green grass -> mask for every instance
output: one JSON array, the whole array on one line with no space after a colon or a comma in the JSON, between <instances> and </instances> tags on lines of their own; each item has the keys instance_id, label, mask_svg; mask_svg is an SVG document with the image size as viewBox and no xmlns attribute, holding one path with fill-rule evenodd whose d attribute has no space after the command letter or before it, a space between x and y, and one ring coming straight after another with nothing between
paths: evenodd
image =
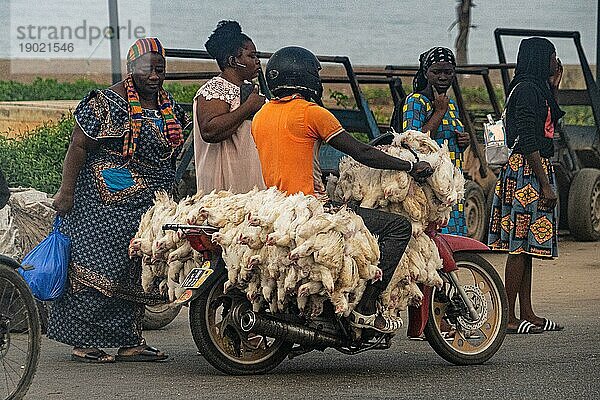
<instances>
[{"instance_id":1,"label":"green grass","mask_svg":"<svg viewBox=\"0 0 600 400\"><path fill-rule=\"evenodd\" d=\"M74 125L73 116L64 117L56 124L42 126L30 132L20 139L10 139L0 135L0 168L5 174L10 187L18 186L32 187L41 191L52 194L57 191L61 181L62 163L69 143L69 139Z\"/></svg>"},{"instance_id":2,"label":"green grass","mask_svg":"<svg viewBox=\"0 0 600 400\"><path fill-rule=\"evenodd\" d=\"M0 81L0 101L26 101L49 100L63 100L80 99L91 90L102 87L100 84L87 80L79 80L75 82L59 82L54 79L48 79L36 78L33 82L28 84L12 81Z\"/></svg>"},{"instance_id":3,"label":"green grass","mask_svg":"<svg viewBox=\"0 0 600 400\"><path fill-rule=\"evenodd\" d=\"M0 81L0 101L28 101L51 100L77 100L83 98L90 90L108 87L106 85L84 79L73 82L59 82L54 79L47 79L37 78L31 83L23 83L12 81ZM178 83L165 83L165 89L172 93L175 99L180 102L191 103L200 85L196 84L185 85Z\"/></svg>"}]
</instances>

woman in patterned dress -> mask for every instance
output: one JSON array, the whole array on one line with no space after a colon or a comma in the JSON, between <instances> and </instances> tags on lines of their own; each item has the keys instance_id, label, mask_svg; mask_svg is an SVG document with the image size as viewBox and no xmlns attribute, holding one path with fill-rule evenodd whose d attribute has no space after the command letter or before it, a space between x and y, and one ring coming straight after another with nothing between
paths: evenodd
<instances>
[{"instance_id":1,"label":"woman in patterned dress","mask_svg":"<svg viewBox=\"0 0 600 400\"><path fill-rule=\"evenodd\" d=\"M413 82L413 92L407 98L403 106L402 121L402 131L415 130L423 132L430 132L431 137L439 144L447 143L451 159L455 166L462 170L463 154L464 150L469 144L469 135L465 131L462 123L459 118L459 112L455 102L447 96L446 92L450 87L455 76L455 57L451 50L443 47L435 47L420 55L420 66ZM448 225L442 229L442 233L448 233L466 236L467 230L464 213L463 202L461 201L453 207Z\"/></svg>"},{"instance_id":2,"label":"woman in patterned dress","mask_svg":"<svg viewBox=\"0 0 600 400\"><path fill-rule=\"evenodd\" d=\"M74 114L76 121L71 142L64 161L62 182L53 204L59 214L65 216L61 230L71 238L71 262L69 268L69 288L64 295L53 303L48 324L48 337L72 346L72 360L102 363L118 361L152 361L166 359L167 355L145 344L141 330L141 321L144 311L144 303L153 304L162 299L141 291L141 265L128 257L128 245L138 228L142 214L152 206L155 193L161 191L171 192L175 182L173 159L183 141L182 130L188 120L182 110L162 87L165 76L164 49L157 38L147 38L136 41L129 51L127 68L129 73L126 79L106 89L92 91L80 102ZM116 357L105 352L102 348L118 348Z\"/></svg>"},{"instance_id":3,"label":"woman in patterned dress","mask_svg":"<svg viewBox=\"0 0 600 400\"><path fill-rule=\"evenodd\" d=\"M532 257L550 259L558 256L556 209L557 198L555 184L554 170L550 160L554 153L553 139L555 126L564 113L559 107L556 97L563 70L552 43L545 38L530 38L522 41L519 48L515 75L509 87L510 93L506 111L506 129L508 146L514 149L507 163L502 169L495 188L488 240L490 248L509 252L506 264L505 282L509 305L508 333L541 333L545 330L563 330L561 326L548 319L537 316L532 307L531 297L532 275ZM520 319L516 319L515 306L517 295L519 299Z\"/></svg>"},{"instance_id":4,"label":"woman in patterned dress","mask_svg":"<svg viewBox=\"0 0 600 400\"><path fill-rule=\"evenodd\" d=\"M256 54L256 48L251 39L241 32L241 26L236 21L220 21L215 30L211 35L205 45L211 56L215 58L222 73L205 83L198 91L194 100L194 128L195 162L198 192L208 193L213 190L230 190L237 193L244 193L256 187L263 190L264 186L258 153L251 132L251 117L265 104L265 97L253 91L242 104L240 85L256 77L260 68L260 62Z\"/></svg>"}]
</instances>

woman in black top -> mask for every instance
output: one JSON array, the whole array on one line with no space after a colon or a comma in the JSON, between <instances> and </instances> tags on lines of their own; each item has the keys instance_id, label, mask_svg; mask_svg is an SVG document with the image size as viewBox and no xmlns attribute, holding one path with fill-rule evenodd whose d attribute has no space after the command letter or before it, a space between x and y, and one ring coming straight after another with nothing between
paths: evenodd
<instances>
[{"instance_id":1,"label":"woman in black top","mask_svg":"<svg viewBox=\"0 0 600 400\"><path fill-rule=\"evenodd\" d=\"M564 115L557 102L556 97L563 70L552 42L542 38L524 39L520 44L515 75L509 87L510 94L506 110L506 129L508 146L514 150L499 176L493 201L488 241L491 249L509 251L505 273L505 282L509 305L508 333L541 333L545 330L563 330L562 326L536 315L531 302L532 257L551 259L558 256L556 208L557 199L553 167L550 160L554 152L553 142L554 130L559 118ZM517 295L519 297L520 319L516 318L515 309Z\"/></svg>"}]
</instances>

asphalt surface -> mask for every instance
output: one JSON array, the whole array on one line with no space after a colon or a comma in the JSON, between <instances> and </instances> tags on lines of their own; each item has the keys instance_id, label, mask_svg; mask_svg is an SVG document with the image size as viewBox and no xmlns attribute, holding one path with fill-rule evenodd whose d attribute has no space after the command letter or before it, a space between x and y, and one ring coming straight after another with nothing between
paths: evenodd
<instances>
[{"instance_id":1,"label":"asphalt surface","mask_svg":"<svg viewBox=\"0 0 600 400\"><path fill-rule=\"evenodd\" d=\"M560 245L561 255L557 260L534 263L534 305L539 315L547 316L567 327L563 332L547 332L540 335L507 335L503 345L493 358L483 365L464 367L453 366L439 357L425 341L408 340L403 329L389 350L367 352L352 357L334 351L314 352L284 362L268 375L248 377L227 376L219 372L198 355L190 333L186 307L173 323L161 330L144 333L148 343L170 353L169 360L159 363L120 363L101 365L76 363L70 360L70 347L44 339L39 367L26 399L174 399L220 398L235 399L297 398L306 399L335 398L452 398L473 399L477 398L532 399L598 399L600 393L600 243L577 243L563 237ZM503 276L505 256L493 255L487 257Z\"/></svg>"}]
</instances>

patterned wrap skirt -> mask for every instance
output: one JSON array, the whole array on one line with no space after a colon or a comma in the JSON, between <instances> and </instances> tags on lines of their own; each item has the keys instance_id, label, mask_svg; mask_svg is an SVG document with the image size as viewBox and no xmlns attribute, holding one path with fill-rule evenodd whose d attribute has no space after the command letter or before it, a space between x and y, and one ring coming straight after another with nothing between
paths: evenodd
<instances>
[{"instance_id":1,"label":"patterned wrap skirt","mask_svg":"<svg viewBox=\"0 0 600 400\"><path fill-rule=\"evenodd\" d=\"M98 150L87 153L86 160L77 178L72 209L66 216L60 230L71 238L71 261L69 267L69 285L64 294L50 305L47 337L72 346L107 348L136 346L143 343L141 324L145 304L157 304L166 300L157 293L145 293L141 285L141 259L128 257L128 245L138 229L142 215L152 206L155 193L159 191L171 192L175 182L175 173L171 163L173 151L165 137L164 121L156 110L143 110L142 126L133 158L127 160L122 156L123 140L122 134L129 129L128 102L111 90L93 91L76 108L75 117L84 134L98 141ZM174 109L179 121L184 121L183 111L175 104Z\"/></svg>"},{"instance_id":2,"label":"patterned wrap skirt","mask_svg":"<svg viewBox=\"0 0 600 400\"><path fill-rule=\"evenodd\" d=\"M520 154L512 154L507 163L503 168L496 184L491 215L488 239L489 246L494 250L507 251L511 254L527 254L542 258L558 257L557 226L557 216L556 207L547 207L541 195L539 182L524 156ZM554 170L551 161L542 157L542 165L548 176L551 185L556 192Z\"/></svg>"}]
</instances>

